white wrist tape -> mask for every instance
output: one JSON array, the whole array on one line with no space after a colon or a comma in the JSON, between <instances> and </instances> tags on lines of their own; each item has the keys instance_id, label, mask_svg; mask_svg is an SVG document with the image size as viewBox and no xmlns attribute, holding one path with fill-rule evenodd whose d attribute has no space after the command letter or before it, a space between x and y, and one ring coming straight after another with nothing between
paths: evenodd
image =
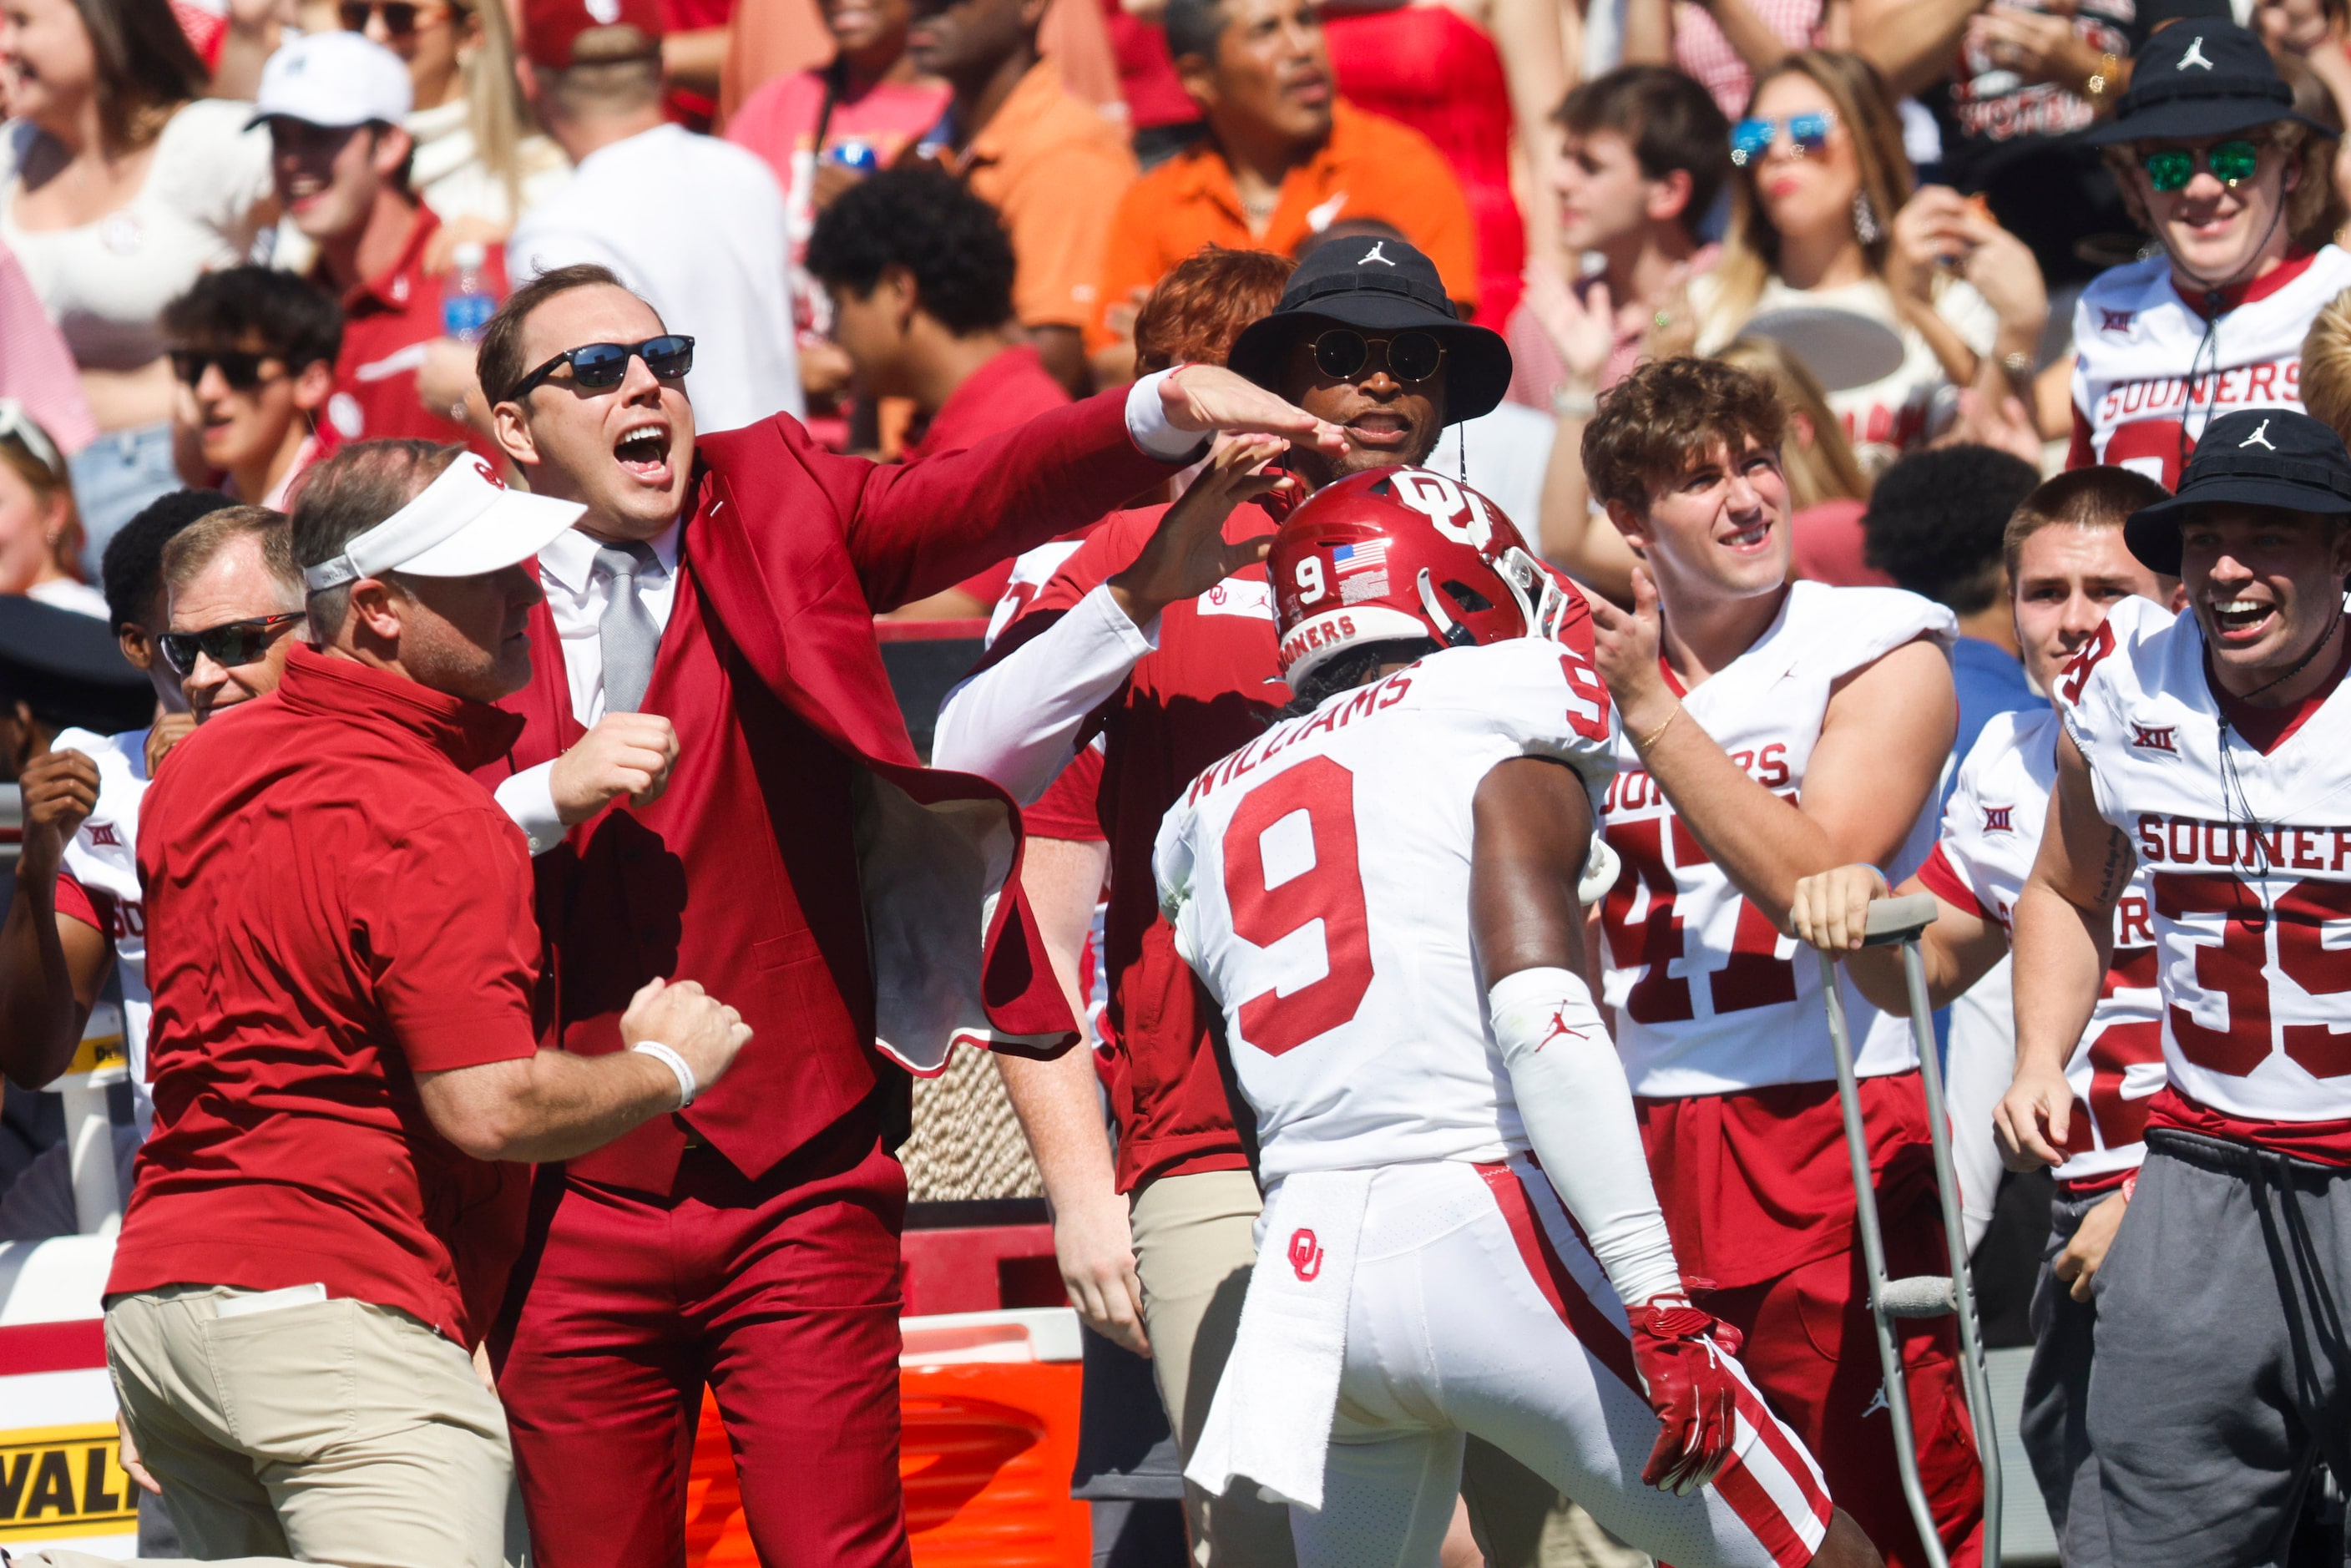
<instances>
[{"instance_id":1,"label":"white wrist tape","mask_svg":"<svg viewBox=\"0 0 2351 1568\"><path fill-rule=\"evenodd\" d=\"M1508 1070L1522 1125L1545 1174L1582 1228L1616 1292L1629 1309L1660 1294L1682 1292L1682 1280L1652 1182L1622 1065L1583 978L1562 968L1539 968L1517 972L1494 984L1489 995L1492 1030Z\"/></svg>"},{"instance_id":2,"label":"white wrist tape","mask_svg":"<svg viewBox=\"0 0 2351 1568\"><path fill-rule=\"evenodd\" d=\"M643 1040L631 1047L632 1051L646 1054L666 1065L676 1078L680 1094L679 1110L691 1106L698 1092L698 1084L691 1067L677 1051L664 1044L653 1040Z\"/></svg>"}]
</instances>

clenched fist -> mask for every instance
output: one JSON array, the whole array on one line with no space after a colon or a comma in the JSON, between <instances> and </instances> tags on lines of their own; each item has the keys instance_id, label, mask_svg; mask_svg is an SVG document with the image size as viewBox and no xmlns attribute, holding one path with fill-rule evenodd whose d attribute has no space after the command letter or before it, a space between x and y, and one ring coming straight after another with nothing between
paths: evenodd
<instances>
[{"instance_id":1,"label":"clenched fist","mask_svg":"<svg viewBox=\"0 0 2351 1568\"><path fill-rule=\"evenodd\" d=\"M735 1009L720 1002L690 979L670 982L656 977L636 991L620 1022L623 1045L632 1048L643 1040L656 1041L677 1052L689 1065L699 1091L707 1089L724 1074L754 1032Z\"/></svg>"},{"instance_id":2,"label":"clenched fist","mask_svg":"<svg viewBox=\"0 0 2351 1568\"><path fill-rule=\"evenodd\" d=\"M23 805L23 833L19 875L35 874L46 880L54 875L65 849L96 805L99 783L97 764L85 754L71 749L50 752L29 762L19 778Z\"/></svg>"},{"instance_id":3,"label":"clenched fist","mask_svg":"<svg viewBox=\"0 0 2351 1568\"><path fill-rule=\"evenodd\" d=\"M667 717L645 713L606 713L584 737L556 761L549 782L561 821L568 828L590 820L618 798L626 796L629 806L642 808L661 798L679 752L675 730Z\"/></svg>"}]
</instances>

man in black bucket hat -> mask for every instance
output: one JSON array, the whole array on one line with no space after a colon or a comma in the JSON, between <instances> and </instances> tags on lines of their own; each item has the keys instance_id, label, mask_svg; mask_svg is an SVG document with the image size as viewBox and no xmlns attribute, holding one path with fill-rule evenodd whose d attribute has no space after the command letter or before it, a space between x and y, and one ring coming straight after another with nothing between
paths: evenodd
<instances>
[{"instance_id":1,"label":"man in black bucket hat","mask_svg":"<svg viewBox=\"0 0 2351 1568\"><path fill-rule=\"evenodd\" d=\"M2283 1563L2317 1460L2351 1474L2351 1377L2341 1303L2351 1299L2351 955L2338 936L2351 912L2351 696L2340 689L2351 658L2342 600L2351 559L2351 455L2330 426L2292 411L2256 409L2218 417L2201 437L2178 496L2132 515L2125 537L2141 562L2180 576L2189 608L2176 618L2146 600L2122 601L2056 686L2063 721L2049 829L2014 913L2017 1073L1994 1122L2012 1167L2058 1163L2082 1110L2062 1071L2098 994L2114 911L2139 861L2147 862L2167 1081L2147 1100L2146 1164L2121 1189L2129 1208L2095 1278L2098 1319L2085 1421L2105 1503L2105 1541L2067 1541L2066 1562L2147 1567Z\"/></svg>"},{"instance_id":2,"label":"man in black bucket hat","mask_svg":"<svg viewBox=\"0 0 2351 1568\"><path fill-rule=\"evenodd\" d=\"M2103 273L2085 290L2074 315L2075 435L2068 466L2101 462L2131 466L2174 486L2195 440L2210 419L2239 407L2299 408L2300 342L2316 311L2351 284L2351 257L2327 242L2337 216L2330 172L2335 131L2294 111L2291 89L2256 35L2227 22L2190 17L2156 33L2136 60L2130 87L2111 120L2085 133L2085 141L2101 147L2133 214L2161 246L2161 252Z\"/></svg>"}]
</instances>

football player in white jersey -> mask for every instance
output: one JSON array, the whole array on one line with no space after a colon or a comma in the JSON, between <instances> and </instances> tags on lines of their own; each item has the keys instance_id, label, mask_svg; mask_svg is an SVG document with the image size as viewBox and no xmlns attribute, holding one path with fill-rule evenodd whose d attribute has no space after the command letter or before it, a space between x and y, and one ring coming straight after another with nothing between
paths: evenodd
<instances>
[{"instance_id":1,"label":"football player in white jersey","mask_svg":"<svg viewBox=\"0 0 2351 1568\"><path fill-rule=\"evenodd\" d=\"M2351 257L2328 241L2335 221L2332 172L2335 131L2293 110L2292 94L2259 37L2224 21L2193 18L2156 33L2134 57L2131 84L2112 118L2084 137L2106 147L2106 159L2128 207L2161 246L2154 255L2103 272L2082 292L2074 313L2074 439L2067 467L2101 463L2131 467L2170 486L2210 418L2246 406L2300 410L2301 343L2316 311L2351 283Z\"/></svg>"},{"instance_id":2,"label":"football player in white jersey","mask_svg":"<svg viewBox=\"0 0 2351 1568\"><path fill-rule=\"evenodd\" d=\"M1907 876L1933 844L1932 797L1956 731L1949 610L1906 591L1790 583L1789 498L1779 458L1782 410L1768 382L1718 362L1679 359L1643 366L1608 394L1584 436L1585 469L1613 523L1643 557L1633 611L1594 605L1597 659L1622 716L1605 836L1625 867L1604 903L1605 988L1666 1217L1685 1268L1717 1286L1704 1304L1746 1334L1745 1366L1820 1460L1832 1490L1893 1563L1925 1562L1898 1484L1875 1360L1861 1353L1875 1333L1859 1285L1851 1171L1845 1154L1819 968L1782 933L1798 877L1862 860ZM1897 1270L1922 1272L1944 1255L1922 1095L1907 1022L1881 1015L1844 980L1887 1233ZM1959 1386L1954 1331L1947 1321L1906 1325L1902 1343L1928 1499L1953 1563L1974 1561L1982 1482Z\"/></svg>"},{"instance_id":3,"label":"football player in white jersey","mask_svg":"<svg viewBox=\"0 0 2351 1568\"><path fill-rule=\"evenodd\" d=\"M2026 1381L2022 1436L2070 1568L2111 1568L2097 1475L2082 1427L2096 1318L2091 1283L2129 1200L2125 1188L2145 1151L2138 1134L2163 1074L2148 894L2143 872L2116 904L2111 962L2092 1021L2065 1065L2074 1099L2067 1160L2058 1170L2053 1222L2031 1308L2036 1351ZM1941 1008L1980 981L2008 953L2015 901L2033 863L2055 768L2056 713L2048 707L1994 716L1961 764L1945 810L1939 844L1899 894L1931 893L1938 912L1920 941L1931 1001ZM2159 484L2126 469L2100 466L2067 472L2042 485L2016 509L2003 540L2019 642L2034 685L2048 692L2119 601L2135 596L2167 604L2177 587L2130 555L2120 529L2131 512L2166 498ZM1907 1011L1907 986L1896 950L1859 946L1867 903L1888 893L1878 868L1855 864L1799 880L1790 918L1796 936L1844 958L1860 989L1883 1009ZM1964 1113L1955 1094L1952 1118L1961 1147L1980 1144L1997 1172L1988 1101ZM2014 1058L2003 1016L1991 1096L2005 1087Z\"/></svg>"},{"instance_id":4,"label":"football player in white jersey","mask_svg":"<svg viewBox=\"0 0 2351 1568\"><path fill-rule=\"evenodd\" d=\"M1690 1302L1646 1168L1626 1086L1585 983L1578 876L1595 857L1593 800L1613 768L1613 730L1581 600L1556 588L1482 497L1416 470L1388 468L1329 485L1284 524L1269 559L1292 716L1202 774L1162 823L1154 864L1178 946L1222 1010L1235 1077L1258 1118L1264 1233L1235 1346L1187 1473L1215 1492L1241 1476L1288 1500L1300 1563L1435 1564L1470 1433L1508 1450L1633 1544L1680 1565L1877 1562L1856 1524L1833 1509L1812 1460L1738 1368L1734 1336Z\"/></svg>"},{"instance_id":5,"label":"football player in white jersey","mask_svg":"<svg viewBox=\"0 0 2351 1568\"><path fill-rule=\"evenodd\" d=\"M2086 1409L2114 1561L2146 1567L2284 1563L2304 1488L2322 1456L2338 1475L2351 1473L2351 1387L2340 1303L2351 1295L2351 963L2341 935L2351 915L2351 700L2343 584L2351 567L2351 456L2332 429L2304 414L2252 410L2216 419L2197 448L2178 497L2133 514L2126 538L2141 562L2181 576L2189 610L2177 617L2134 599L2118 605L2055 687L2064 724L2049 821L2014 915L2018 1070L1995 1122L2013 1161L2060 1166L2075 1138L2075 1095L2064 1068L2098 1004L2118 904L2140 870L2147 875L2167 1083L2147 1103L2147 1152L2127 1211L2096 1278L2095 1366Z\"/></svg>"}]
</instances>

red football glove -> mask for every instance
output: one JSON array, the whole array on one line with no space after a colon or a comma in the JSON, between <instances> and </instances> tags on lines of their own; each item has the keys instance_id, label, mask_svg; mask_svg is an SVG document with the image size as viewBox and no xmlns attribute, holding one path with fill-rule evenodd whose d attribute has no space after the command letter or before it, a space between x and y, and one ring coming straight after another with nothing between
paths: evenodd
<instances>
[{"instance_id":1,"label":"red football glove","mask_svg":"<svg viewBox=\"0 0 2351 1568\"><path fill-rule=\"evenodd\" d=\"M1684 1496L1708 1483L1731 1457L1737 1436L1735 1393L1739 1381L1731 1364L1740 1341L1737 1331L1676 1294L1656 1296L1629 1314L1635 1361L1648 1399L1663 1428L1643 1473L1644 1483Z\"/></svg>"}]
</instances>

